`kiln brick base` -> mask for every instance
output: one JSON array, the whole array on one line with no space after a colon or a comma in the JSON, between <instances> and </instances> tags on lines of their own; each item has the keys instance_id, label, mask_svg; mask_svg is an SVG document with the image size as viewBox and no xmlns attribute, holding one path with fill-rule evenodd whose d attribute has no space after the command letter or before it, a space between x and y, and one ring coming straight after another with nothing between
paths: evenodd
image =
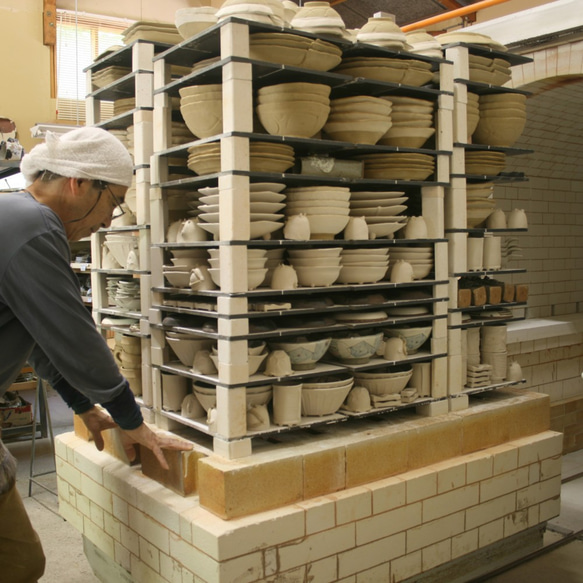
<instances>
[{"instance_id":1,"label":"kiln brick base","mask_svg":"<svg viewBox=\"0 0 583 583\"><path fill-rule=\"evenodd\" d=\"M351 424L341 424L316 437L288 434L286 443L264 445L256 454L243 460L222 460L211 454L198 458L197 494L183 497L121 461L96 450L93 445L71 433L57 437L57 466L61 514L84 534L99 577L110 583L133 581L141 583L304 582L354 582L362 577L370 581L404 581L446 568L450 562L472 570L477 565L463 558L485 556L484 549L511 539L518 550L523 536L529 552L539 526L559 514L562 435L549 430L549 399L541 394L500 391L471 404L469 409L432 418L391 416L350 429ZM289 485L288 499L283 495L282 473ZM175 466L174 476L181 475L181 465ZM258 510L263 504L273 508Z\"/></svg>"}]
</instances>

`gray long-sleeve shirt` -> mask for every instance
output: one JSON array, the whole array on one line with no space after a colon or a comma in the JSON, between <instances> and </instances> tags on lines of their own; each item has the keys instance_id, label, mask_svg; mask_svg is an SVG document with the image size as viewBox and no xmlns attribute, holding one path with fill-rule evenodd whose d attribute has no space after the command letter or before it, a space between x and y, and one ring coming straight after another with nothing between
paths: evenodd
<instances>
[{"instance_id":1,"label":"gray long-sleeve shirt","mask_svg":"<svg viewBox=\"0 0 583 583\"><path fill-rule=\"evenodd\" d=\"M128 399L129 387L120 372L104 339L99 333L81 298L77 279L70 266L70 252L63 223L50 208L37 202L28 192L0 194L0 395L4 394L28 360L38 374L54 385L64 382L86 397L92 403L103 403L121 427L132 428L142 419L134 399Z\"/></svg>"}]
</instances>

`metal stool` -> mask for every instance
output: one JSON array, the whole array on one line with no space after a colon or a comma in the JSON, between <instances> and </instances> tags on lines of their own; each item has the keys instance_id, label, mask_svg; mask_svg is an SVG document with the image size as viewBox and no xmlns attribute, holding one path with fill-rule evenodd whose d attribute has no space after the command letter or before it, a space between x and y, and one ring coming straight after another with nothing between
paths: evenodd
<instances>
[{"instance_id":1,"label":"metal stool","mask_svg":"<svg viewBox=\"0 0 583 583\"><path fill-rule=\"evenodd\" d=\"M41 437L49 437L54 460L54 439L50 411L48 404L46 388L44 382L39 378L37 382L37 388L35 394L35 400L33 409L32 430L32 448L30 461L29 480L28 496L31 497L33 483L50 492L56 495L55 492L35 479L39 477L56 472L56 466L53 470L35 474L34 469L36 449L36 443L37 423L41 424ZM41 421L37 422L37 415Z\"/></svg>"}]
</instances>

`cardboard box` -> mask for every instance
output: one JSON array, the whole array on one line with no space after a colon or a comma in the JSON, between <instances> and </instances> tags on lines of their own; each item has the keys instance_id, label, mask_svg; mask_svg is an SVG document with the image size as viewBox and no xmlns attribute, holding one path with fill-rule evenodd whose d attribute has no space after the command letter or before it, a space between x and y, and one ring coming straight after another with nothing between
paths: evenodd
<instances>
[{"instance_id":1,"label":"cardboard box","mask_svg":"<svg viewBox=\"0 0 583 583\"><path fill-rule=\"evenodd\" d=\"M3 428L7 428L30 425L32 424L32 405L26 401L21 397L19 397L20 405L5 407L0 407L0 426Z\"/></svg>"}]
</instances>

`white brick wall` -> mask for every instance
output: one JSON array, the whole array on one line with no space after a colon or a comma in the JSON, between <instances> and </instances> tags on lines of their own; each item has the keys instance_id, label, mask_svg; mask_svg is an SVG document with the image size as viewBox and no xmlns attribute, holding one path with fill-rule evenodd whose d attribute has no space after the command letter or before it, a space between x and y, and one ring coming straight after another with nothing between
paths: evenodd
<instances>
[{"instance_id":1,"label":"white brick wall","mask_svg":"<svg viewBox=\"0 0 583 583\"><path fill-rule=\"evenodd\" d=\"M252 583L278 580L292 583L312 580L321 583L354 583L399 580L414 576L548 520L559 513L561 434L549 431L389 478L279 509L226 522L199 507L197 496L182 498L138 472L95 450L94 446L67 434L56 437L61 513L113 561L131 573L137 583ZM70 459L78 460L84 472L71 470ZM82 485L89 486L96 499L81 494ZM103 473L103 487L92 478Z\"/></svg>"},{"instance_id":2,"label":"white brick wall","mask_svg":"<svg viewBox=\"0 0 583 583\"><path fill-rule=\"evenodd\" d=\"M513 86L532 92L527 101L527 122L524 133L514 147L534 150L533 155L508 157L507 171L522 171L529 178L528 182L496 186L494 195L499 207L508 212L515 208L526 209L529 225L528 233L518 233L518 242L523 247L524 257L508 262L508 266L525 267L529 273L513 276L514 283L530 283L528 317L544 317L574 313L583 311L583 205L580 196L583 185L583 167L581 153L583 145L583 119L580 113L583 100L583 71L581 67L583 45L581 41L558 47L552 47L527 55L535 58L535 63L513 68Z\"/></svg>"}]
</instances>

